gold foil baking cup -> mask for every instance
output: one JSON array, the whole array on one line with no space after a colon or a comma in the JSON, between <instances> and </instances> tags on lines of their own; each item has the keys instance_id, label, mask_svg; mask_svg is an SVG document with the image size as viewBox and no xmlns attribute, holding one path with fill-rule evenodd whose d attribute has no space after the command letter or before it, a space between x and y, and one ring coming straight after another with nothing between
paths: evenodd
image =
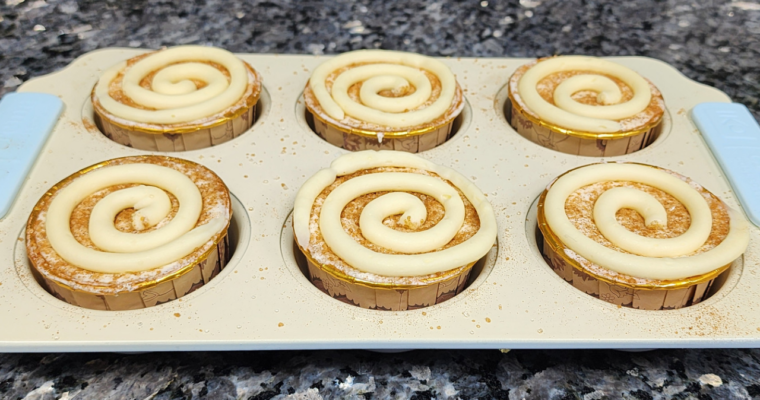
<instances>
[{"instance_id":1,"label":"gold foil baking cup","mask_svg":"<svg viewBox=\"0 0 760 400\"><path fill-rule=\"evenodd\" d=\"M92 309L118 311L147 308L180 298L193 292L209 282L225 267L229 257L229 241L226 229L220 235L219 241L205 253L185 268L153 281L146 281L144 285L132 285L136 286L144 286L132 291L110 294L99 294L72 287L43 275L32 266L32 274L40 285L56 298L73 305Z\"/></svg>"},{"instance_id":2,"label":"gold foil baking cup","mask_svg":"<svg viewBox=\"0 0 760 400\"><path fill-rule=\"evenodd\" d=\"M313 259L308 251L304 249L296 242L295 244L308 261L317 266L337 279L353 284L361 285L369 288L378 289L412 289L426 286L444 281L460 275L472 268L477 261L468 264L464 266L445 271L438 276L427 278L419 278L420 284L398 284L382 282L374 282L351 276L331 265L320 263Z\"/></svg>"},{"instance_id":3,"label":"gold foil baking cup","mask_svg":"<svg viewBox=\"0 0 760 400\"><path fill-rule=\"evenodd\" d=\"M145 292L180 279L197 270L205 284L225 267L230 255L228 231L231 223L232 208L231 202L228 210L230 218L225 227L211 239L214 245L185 266L173 272L152 280L147 280L137 283L130 284L132 290L119 292L114 291L112 287L92 284L87 284L91 291L72 287L65 283L49 277L41 272L35 264L35 258L29 258L32 272L35 278L48 292L64 301L87 308L116 310L108 307L106 298L116 298L120 296L141 295ZM41 206L44 201L55 196L57 192L75 179L89 172L115 163L123 158L138 159L161 158L170 159L175 162L195 167L199 164L179 158L156 156L129 156L109 160L86 167L67 177L54 185L42 196L33 209L27 221L27 228L38 218L40 213L47 210ZM192 292L201 286L196 284L183 293L178 293L176 288L172 287L175 296L167 300L174 300ZM215 264L219 266L219 271L214 271L214 267L210 270L203 264L215 257ZM104 307L88 307L94 299L98 298L103 301ZM86 299L87 305L77 304L77 301L69 301L73 298ZM30 240L31 232L27 229L26 236L27 244ZM129 307L124 309L144 308L142 307ZM38 261L44 262L42 258Z\"/></svg>"},{"instance_id":4,"label":"gold foil baking cup","mask_svg":"<svg viewBox=\"0 0 760 400\"><path fill-rule=\"evenodd\" d=\"M399 311L417 309L426 307L441 303L463 292L475 262L444 272L437 276L428 278L421 278L419 284L399 284L368 281L351 276L330 265L321 264L312 258L309 252L303 249L295 240L294 245L305 258L307 271L303 271L313 285L327 295L345 303L364 308L373 309Z\"/></svg>"}]
</instances>

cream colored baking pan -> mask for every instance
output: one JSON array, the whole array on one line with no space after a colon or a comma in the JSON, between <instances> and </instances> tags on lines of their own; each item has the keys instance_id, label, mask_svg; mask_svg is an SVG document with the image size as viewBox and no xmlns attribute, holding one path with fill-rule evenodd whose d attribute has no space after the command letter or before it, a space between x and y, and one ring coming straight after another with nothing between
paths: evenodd
<instances>
[{"instance_id":1,"label":"cream colored baking pan","mask_svg":"<svg viewBox=\"0 0 760 400\"><path fill-rule=\"evenodd\" d=\"M509 74L530 59L442 59L453 69L466 94L467 104L455 136L442 146L422 153L423 157L455 169L472 179L488 196L496 212L499 229L497 246L479 263L464 293L439 305L412 311L395 312L361 309L330 298L311 285L300 270L294 256L290 218L294 197L302 182L345 151L323 141L308 127L300 97L311 70L327 57L240 54L263 76L265 90L261 97L258 120L250 130L234 140L203 150L171 154L209 166L226 182L235 198L232 260L218 277L187 297L155 307L132 311L96 311L68 305L45 292L30 275L23 237L25 223L35 203L55 182L89 165L120 156L147 154L112 142L94 128L89 93L102 70L145 50L107 49L85 54L62 71L25 83L19 91L47 92L59 96L67 106L8 216L0 222L0 351L126 351L360 348L369 349L444 348L653 348L676 347L756 347L760 345L760 230L752 227L749 248L709 300L681 310L653 311L620 308L584 294L564 282L547 266L536 247L534 202L546 185L562 172L600 159L564 154L541 147L521 137L508 124L502 112ZM687 113L699 102L730 101L726 94L689 80L667 64L647 58L612 58L642 74L662 90L667 106L663 132L649 148L626 156L607 158L653 164L689 176L738 209L735 197Z\"/></svg>"}]
</instances>

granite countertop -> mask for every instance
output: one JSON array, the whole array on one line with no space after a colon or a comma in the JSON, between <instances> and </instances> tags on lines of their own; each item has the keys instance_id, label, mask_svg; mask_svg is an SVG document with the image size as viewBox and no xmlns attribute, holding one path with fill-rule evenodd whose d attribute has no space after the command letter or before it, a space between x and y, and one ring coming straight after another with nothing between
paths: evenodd
<instances>
[{"instance_id":1,"label":"granite countertop","mask_svg":"<svg viewBox=\"0 0 760 400\"><path fill-rule=\"evenodd\" d=\"M0 6L0 94L13 91L26 80L58 70L83 53L105 47L155 48L188 43L214 45L238 52L263 53L331 54L362 48L396 49L438 56L537 57L557 54L638 55L662 59L696 81L718 88L760 116L760 2L748 1L635 0L626 2L583 0L524 0L510 2L482 1L353 1L343 0L226 2L218 0L173 1L5 0ZM760 397L760 350L723 349L719 350L661 350L638 353L596 350L520 350L504 354L497 351L431 350L383 355L364 351L330 351L110 354L0 354L0 399L317 399L321 398L514 399L746 399Z\"/></svg>"}]
</instances>

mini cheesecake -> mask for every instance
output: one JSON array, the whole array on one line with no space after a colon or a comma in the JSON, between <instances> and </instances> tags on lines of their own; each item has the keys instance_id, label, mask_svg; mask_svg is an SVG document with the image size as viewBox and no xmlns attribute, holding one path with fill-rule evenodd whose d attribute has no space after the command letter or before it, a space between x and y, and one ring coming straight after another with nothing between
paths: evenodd
<instances>
[{"instance_id":1,"label":"mini cheesecake","mask_svg":"<svg viewBox=\"0 0 760 400\"><path fill-rule=\"evenodd\" d=\"M161 156L134 156L110 160L83 169L55 185L40 199L29 218L26 231L26 247L34 276L46 290L63 301L86 308L105 310L123 310L150 307L178 298L194 291L208 282L223 269L229 257L229 242L227 231L231 216L231 204L229 192L220 178L207 168L189 161Z\"/></svg>"},{"instance_id":2,"label":"mini cheesecake","mask_svg":"<svg viewBox=\"0 0 760 400\"><path fill-rule=\"evenodd\" d=\"M362 151L341 156L332 163L330 168L321 170L306 182L297 195L293 216L293 226L298 247L305 257L312 283L325 293L344 302L365 308L385 310L405 310L425 307L445 301L463 290L473 265L490 251L496 239L496 223L492 208L483 194L461 174L408 153L389 151Z\"/></svg>"},{"instance_id":3,"label":"mini cheesecake","mask_svg":"<svg viewBox=\"0 0 760 400\"><path fill-rule=\"evenodd\" d=\"M178 46L141 55L120 63L103 72L91 95L95 121L100 130L112 140L123 145L145 150L162 151L180 151L201 149L226 142L240 135L251 127L255 119L255 108L262 90L261 78L252 67L229 52L218 48L199 46Z\"/></svg>"},{"instance_id":4,"label":"mini cheesecake","mask_svg":"<svg viewBox=\"0 0 760 400\"><path fill-rule=\"evenodd\" d=\"M748 243L748 223L741 214L729 208L718 198L700 185L674 172L643 164L625 163L605 163L579 167L560 176L540 196L538 206L538 221L542 251L553 270L565 280L586 293L616 305L651 310L679 308L698 303L704 299L714 279L727 270L745 251Z\"/></svg>"},{"instance_id":5,"label":"mini cheesecake","mask_svg":"<svg viewBox=\"0 0 760 400\"><path fill-rule=\"evenodd\" d=\"M453 121L461 112L464 106L463 92L450 69L438 60L419 54L380 50L360 50L342 54L325 62L315 69L304 91L304 98L307 115L317 133L329 143L353 151L372 149L400 150L414 153L430 149L445 142L451 133Z\"/></svg>"},{"instance_id":6,"label":"mini cheesecake","mask_svg":"<svg viewBox=\"0 0 760 400\"><path fill-rule=\"evenodd\" d=\"M582 56L561 56L542 59L519 67L509 80L508 88L509 98L505 105L505 113L508 121L519 134L541 146L565 153L587 156L616 156L630 153L643 149L655 140L660 131L665 109L663 97L654 85L634 71L617 63L598 58Z\"/></svg>"}]
</instances>

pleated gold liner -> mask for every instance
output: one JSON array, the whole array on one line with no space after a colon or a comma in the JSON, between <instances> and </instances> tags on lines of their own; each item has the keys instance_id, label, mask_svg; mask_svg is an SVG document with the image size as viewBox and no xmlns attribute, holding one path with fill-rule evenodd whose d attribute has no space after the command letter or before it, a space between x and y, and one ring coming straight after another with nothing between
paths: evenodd
<instances>
[{"instance_id":1,"label":"pleated gold liner","mask_svg":"<svg viewBox=\"0 0 760 400\"><path fill-rule=\"evenodd\" d=\"M307 112L312 119L315 132L326 141L331 144L351 151L370 150L392 150L416 153L431 149L440 145L447 141L452 131L454 118L441 125L395 135L391 133L384 133L384 138L379 142L376 133L364 136L356 131L337 126L322 118L317 114L307 109Z\"/></svg>"},{"instance_id":2,"label":"pleated gold liner","mask_svg":"<svg viewBox=\"0 0 760 400\"><path fill-rule=\"evenodd\" d=\"M37 281L44 289L57 298L70 304L89 309L119 311L147 308L169 302L189 294L200 288L220 273L229 260L229 237L225 229L218 243L207 253L186 268L164 277L158 281L146 282L141 289L134 291L112 295L108 294L96 294L72 288L43 276L32 263L31 271Z\"/></svg>"},{"instance_id":3,"label":"pleated gold liner","mask_svg":"<svg viewBox=\"0 0 760 400\"><path fill-rule=\"evenodd\" d=\"M130 124L121 123L103 108L98 101L93 101L94 117L95 124L105 136L117 143L142 150L167 152L197 150L221 144L239 136L248 130L256 119L256 108L261 92L261 78L251 66L244 62L245 66L253 80L249 85L246 96L233 106L230 111L218 118L205 120L198 123L192 122L169 125L134 123Z\"/></svg>"},{"instance_id":4,"label":"pleated gold liner","mask_svg":"<svg viewBox=\"0 0 760 400\"><path fill-rule=\"evenodd\" d=\"M419 309L441 303L457 295L464 289L475 262L462 267L443 272L438 276L420 283L420 285L397 285L364 281L347 275L328 265L322 265L311 258L308 251L304 250L298 244L294 243L298 250L296 253L303 255L308 271L304 271L311 283L321 291L331 297L345 303L363 308L388 311L399 311Z\"/></svg>"},{"instance_id":5,"label":"pleated gold liner","mask_svg":"<svg viewBox=\"0 0 760 400\"><path fill-rule=\"evenodd\" d=\"M50 278L39 270L50 270L42 257L28 256L31 272L37 282L50 294L67 303L89 309L117 311L139 309L155 306L177 299L193 292L207 283L223 270L231 256L228 231L231 219L222 231L213 238L215 245L184 267L176 271L153 280L148 280L132 285L137 288L128 292L112 293L114 289L91 285L91 291L74 288ZM109 165L121 159L114 159L90 166L71 175L55 185L43 195L34 208L28 220L25 236L26 242L29 243L33 234L29 228L42 212L47 212L47 207L41 204L49 202L59 190L78 177L96 169ZM172 158L173 161L195 165L195 163L180 159ZM132 156L131 158L152 158L157 156ZM228 215L232 215L231 204Z\"/></svg>"},{"instance_id":6,"label":"pleated gold liner","mask_svg":"<svg viewBox=\"0 0 760 400\"><path fill-rule=\"evenodd\" d=\"M568 256L565 252L567 248L550 228L545 220L544 211L544 203L546 195L545 190L540 197L537 208L538 229L537 234L537 244L546 261L555 273L576 288L583 292L599 299L619 306L647 310L664 310L677 309L696 304L704 300L716 278L729 270L731 264L719 267L708 273L678 280L653 280L647 284L639 284L618 280L596 274L583 267L579 262Z\"/></svg>"},{"instance_id":7,"label":"pleated gold liner","mask_svg":"<svg viewBox=\"0 0 760 400\"><path fill-rule=\"evenodd\" d=\"M583 156L600 157L620 156L638 151L650 145L660 134L662 127L662 117L640 129L625 132L609 133L592 133L575 131L547 123L527 113L514 99L510 90L509 99L505 103L505 116L510 125L522 136L531 141L544 147L564 153Z\"/></svg>"}]
</instances>

